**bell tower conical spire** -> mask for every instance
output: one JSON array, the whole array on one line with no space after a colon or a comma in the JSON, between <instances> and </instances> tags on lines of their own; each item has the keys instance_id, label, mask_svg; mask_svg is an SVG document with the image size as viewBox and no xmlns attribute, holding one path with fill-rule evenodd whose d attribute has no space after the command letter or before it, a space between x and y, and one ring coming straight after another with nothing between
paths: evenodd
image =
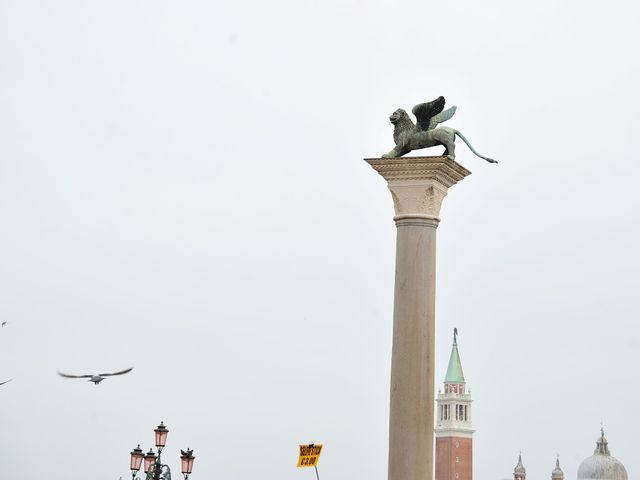
<instances>
[{"instance_id":1,"label":"bell tower conical spire","mask_svg":"<svg viewBox=\"0 0 640 480\"><path fill-rule=\"evenodd\" d=\"M437 413L435 433L436 439L436 455L435 480L472 480L472 439L473 431L471 421L471 395L466 390L466 385L459 353L457 339L458 331L454 328L453 343L444 382L444 393L439 392L436 400L437 404Z\"/></svg>"},{"instance_id":2,"label":"bell tower conical spire","mask_svg":"<svg viewBox=\"0 0 640 480\"><path fill-rule=\"evenodd\" d=\"M465 381L460 358L458 350L457 341L457 334L458 336L457 328L454 328L454 335L453 344L451 352L447 370L444 381L445 385L448 384L464 384Z\"/></svg>"}]
</instances>

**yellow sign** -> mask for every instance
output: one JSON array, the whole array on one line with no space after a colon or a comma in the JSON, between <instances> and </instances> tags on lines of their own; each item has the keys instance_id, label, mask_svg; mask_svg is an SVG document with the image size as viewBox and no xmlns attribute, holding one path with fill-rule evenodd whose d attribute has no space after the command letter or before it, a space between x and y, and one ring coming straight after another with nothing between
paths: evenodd
<instances>
[{"instance_id":1,"label":"yellow sign","mask_svg":"<svg viewBox=\"0 0 640 480\"><path fill-rule=\"evenodd\" d=\"M298 462L297 467L313 467L317 466L318 461L323 445L307 444L309 445L300 445L300 453Z\"/></svg>"}]
</instances>

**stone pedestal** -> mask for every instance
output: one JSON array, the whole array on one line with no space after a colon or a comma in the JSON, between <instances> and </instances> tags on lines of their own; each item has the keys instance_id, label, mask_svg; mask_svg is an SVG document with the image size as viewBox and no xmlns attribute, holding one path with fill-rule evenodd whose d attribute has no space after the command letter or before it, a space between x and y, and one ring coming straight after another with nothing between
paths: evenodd
<instances>
[{"instance_id":1,"label":"stone pedestal","mask_svg":"<svg viewBox=\"0 0 640 480\"><path fill-rule=\"evenodd\" d=\"M369 164L386 179L394 202L397 237L391 380L388 480L432 480L434 466L433 453L434 431L434 367L436 230L438 225L441 204L450 187L471 173L448 157L407 157L409 158L365 159Z\"/></svg>"}]
</instances>

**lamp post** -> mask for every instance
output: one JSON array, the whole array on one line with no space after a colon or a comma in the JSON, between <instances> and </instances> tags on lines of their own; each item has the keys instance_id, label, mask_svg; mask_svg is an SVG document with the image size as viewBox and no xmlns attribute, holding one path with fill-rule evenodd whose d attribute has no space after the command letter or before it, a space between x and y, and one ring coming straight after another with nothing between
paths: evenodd
<instances>
[{"instance_id":1,"label":"lamp post","mask_svg":"<svg viewBox=\"0 0 640 480\"><path fill-rule=\"evenodd\" d=\"M155 444L157 448L157 456L152 447L145 455L139 444L131 453L130 468L132 472L132 480L141 480L136 476L144 461L145 480L171 480L171 471L168 465L162 463L161 458L162 449L165 447L167 436L169 431L162 422L154 431L155 435ZM193 450L188 449L185 451L181 450L181 469L185 480L187 480L192 471L193 463L194 459Z\"/></svg>"}]
</instances>

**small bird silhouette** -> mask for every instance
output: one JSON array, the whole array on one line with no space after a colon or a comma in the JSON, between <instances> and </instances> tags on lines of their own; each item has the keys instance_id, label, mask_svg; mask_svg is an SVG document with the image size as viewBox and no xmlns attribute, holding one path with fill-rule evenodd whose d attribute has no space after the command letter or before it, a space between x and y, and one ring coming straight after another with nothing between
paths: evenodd
<instances>
[{"instance_id":1,"label":"small bird silhouette","mask_svg":"<svg viewBox=\"0 0 640 480\"><path fill-rule=\"evenodd\" d=\"M0 383L0 385L3 385L11 381L13 379L10 379L6 381Z\"/></svg>"},{"instance_id":2,"label":"small bird silhouette","mask_svg":"<svg viewBox=\"0 0 640 480\"><path fill-rule=\"evenodd\" d=\"M7 323L7 321L3 321L1 324L1 327L4 327Z\"/></svg>"},{"instance_id":3,"label":"small bird silhouette","mask_svg":"<svg viewBox=\"0 0 640 480\"><path fill-rule=\"evenodd\" d=\"M132 370L133 370L133 367L120 371L112 373L102 373L95 375L71 375L67 374L57 371L60 376L67 378L87 378L96 385L105 379L106 377L126 374Z\"/></svg>"}]
</instances>

